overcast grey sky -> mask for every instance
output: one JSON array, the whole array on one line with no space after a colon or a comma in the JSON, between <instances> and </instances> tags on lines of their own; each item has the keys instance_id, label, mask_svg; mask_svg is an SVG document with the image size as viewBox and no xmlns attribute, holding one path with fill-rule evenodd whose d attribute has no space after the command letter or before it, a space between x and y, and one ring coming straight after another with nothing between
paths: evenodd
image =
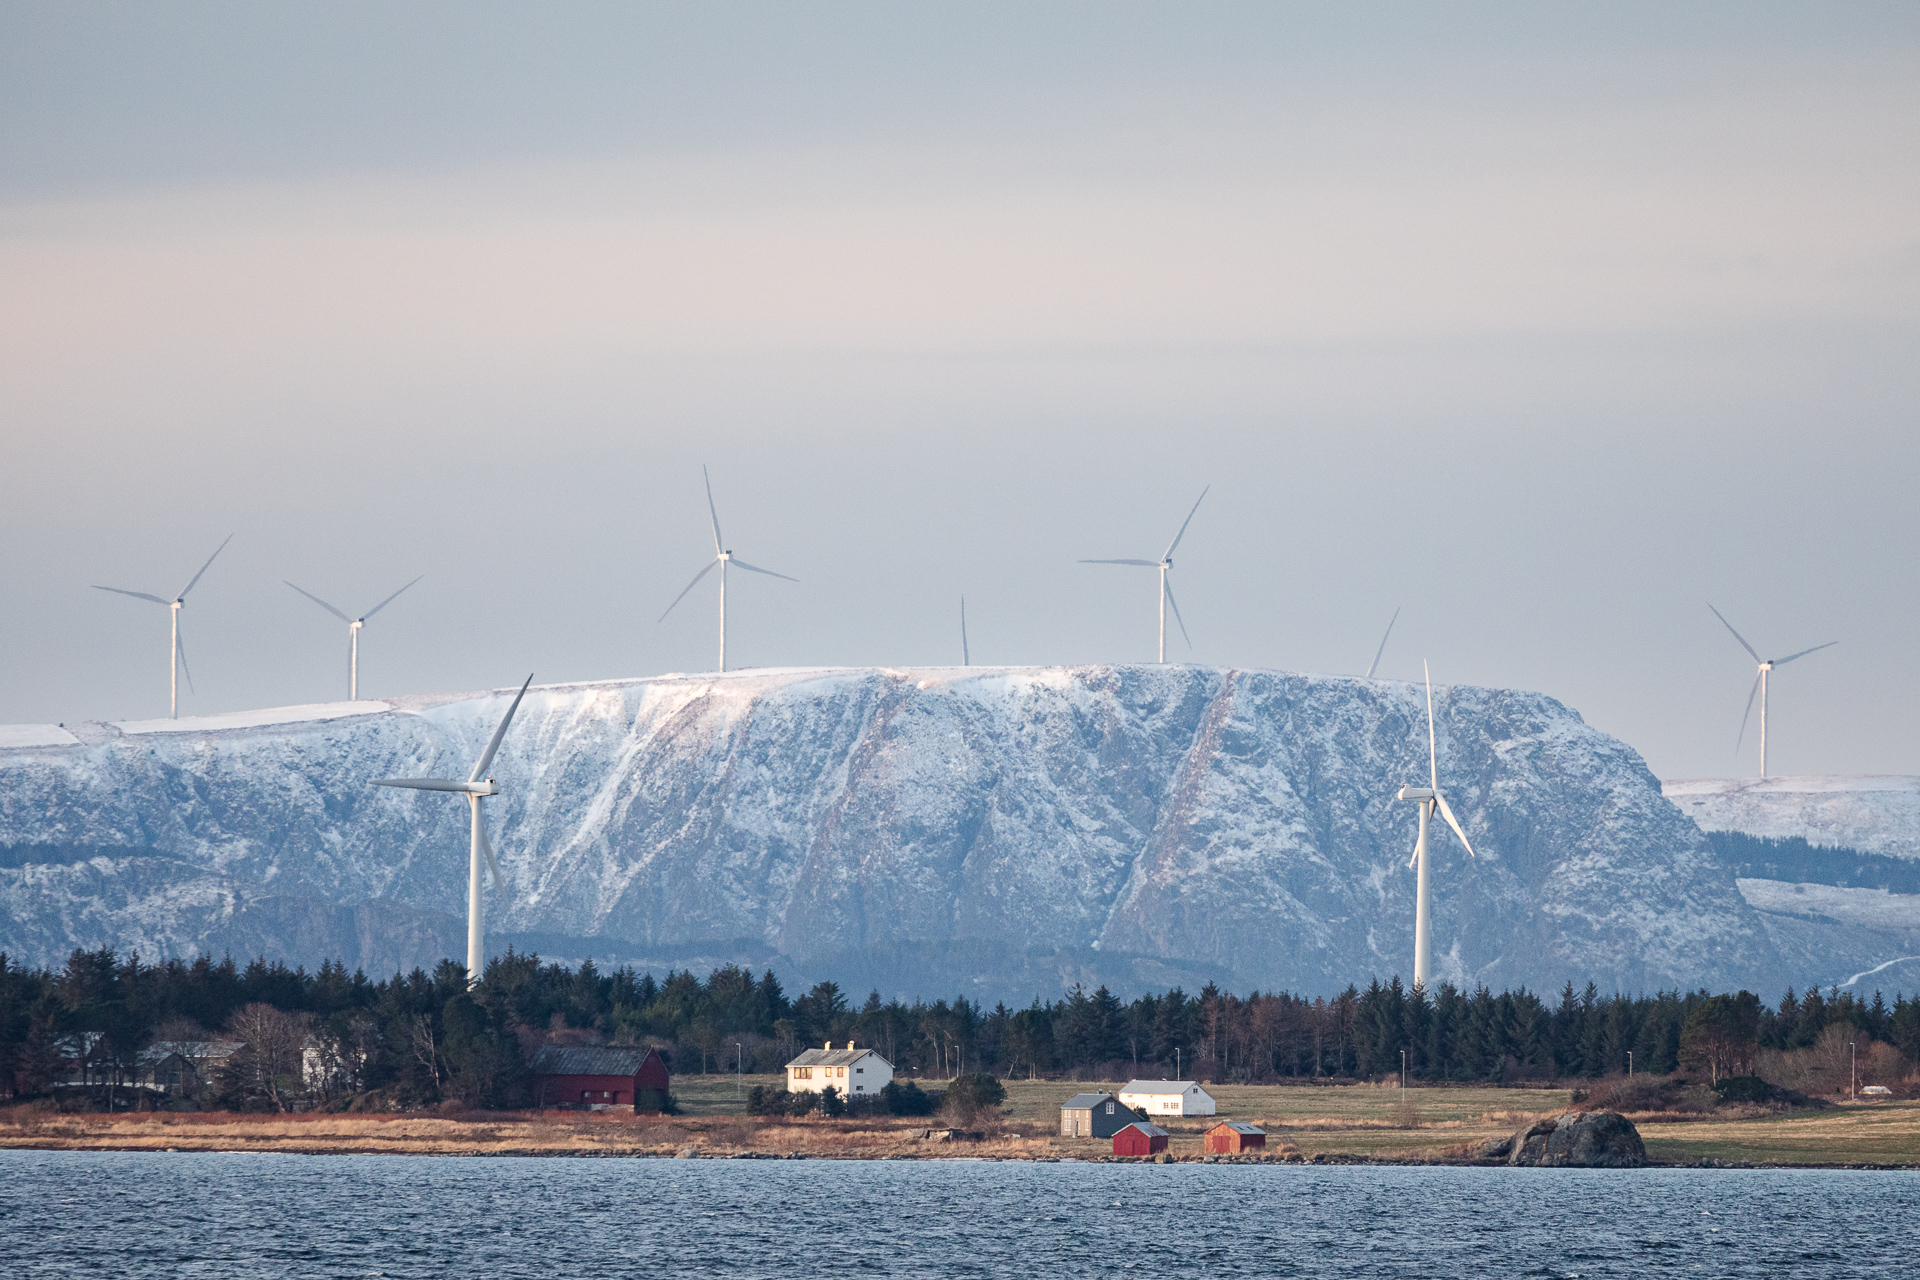
<instances>
[{"instance_id":1,"label":"overcast grey sky","mask_svg":"<svg viewBox=\"0 0 1920 1280\"><path fill-rule=\"evenodd\" d=\"M1753 772L1757 753L1733 751L1753 666L1706 609L1711 599L1767 654L1842 642L1779 673L1771 711L1774 772L1920 772L1915 408L1920 396L1920 9L1910 4L1380 6L1245 4L1 4L0 56L0 575L0 722L164 715L166 614L88 584L173 594L226 533L237 534L185 610L197 713L344 697L344 627L280 584L285 577L355 613L422 571L428 578L368 626L361 659L367 695L710 669L715 605L706 583L661 626L654 619L710 554L699 465L710 464L727 540L744 559L802 579L732 578L730 659L736 666L957 662L960 594L980 663L1139 661L1153 657L1153 575L1076 559L1157 555L1208 483L1173 577L1198 662L1358 673L1403 605L1381 674L1544 689L1636 746L1665 777Z\"/></svg>"}]
</instances>

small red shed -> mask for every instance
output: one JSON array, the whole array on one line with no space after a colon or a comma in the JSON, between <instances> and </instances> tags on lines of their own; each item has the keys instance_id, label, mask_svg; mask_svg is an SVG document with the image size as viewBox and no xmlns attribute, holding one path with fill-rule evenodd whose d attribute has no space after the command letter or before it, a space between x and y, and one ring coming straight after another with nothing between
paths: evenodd
<instances>
[{"instance_id":1,"label":"small red shed","mask_svg":"<svg viewBox=\"0 0 1920 1280\"><path fill-rule=\"evenodd\" d=\"M1264 1131L1256 1126L1241 1122L1221 1121L1207 1130L1204 1136L1204 1150L1209 1154L1235 1154L1247 1151L1264 1149L1266 1136Z\"/></svg>"},{"instance_id":2,"label":"small red shed","mask_svg":"<svg viewBox=\"0 0 1920 1280\"><path fill-rule=\"evenodd\" d=\"M1168 1144L1169 1132L1149 1121L1139 1121L1123 1128L1114 1134L1112 1141L1113 1154L1119 1156L1145 1156L1165 1151Z\"/></svg>"},{"instance_id":3,"label":"small red shed","mask_svg":"<svg viewBox=\"0 0 1920 1280\"><path fill-rule=\"evenodd\" d=\"M628 1105L638 1111L660 1111L669 1093L670 1075L658 1051L638 1046L547 1046L538 1049L530 1066L537 1108L599 1110Z\"/></svg>"}]
</instances>

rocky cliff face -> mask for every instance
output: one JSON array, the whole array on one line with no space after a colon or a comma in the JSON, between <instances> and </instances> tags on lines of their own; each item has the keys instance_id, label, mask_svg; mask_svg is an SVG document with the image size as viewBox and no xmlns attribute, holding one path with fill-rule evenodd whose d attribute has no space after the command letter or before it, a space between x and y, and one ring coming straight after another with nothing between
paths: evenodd
<instances>
[{"instance_id":1,"label":"rocky cliff face","mask_svg":"<svg viewBox=\"0 0 1920 1280\"><path fill-rule=\"evenodd\" d=\"M487 806L510 897L492 907L491 933L664 963L735 957L821 975L888 957L930 956L940 988L1000 989L999 970L1097 977L1127 985L1203 979L1321 993L1410 969L1415 811L1392 791L1426 776L1424 705L1418 685L1193 666L764 671L532 689L493 768L506 793ZM466 776L509 694L297 709L281 714L73 728L71 741L23 728L0 753L0 949L46 963L75 945L138 947L145 956L227 947L388 967L458 953L465 880L465 806L450 796L370 788L378 776ZM1435 689L1442 780L1481 857L1471 860L1449 833L1436 837L1436 969L1455 982L1554 987L1569 979L1631 989L1780 982L1773 945L1696 827L1666 799L1636 753L1542 694L1456 687ZM921 984L905 962L888 967L902 990Z\"/></svg>"}]
</instances>

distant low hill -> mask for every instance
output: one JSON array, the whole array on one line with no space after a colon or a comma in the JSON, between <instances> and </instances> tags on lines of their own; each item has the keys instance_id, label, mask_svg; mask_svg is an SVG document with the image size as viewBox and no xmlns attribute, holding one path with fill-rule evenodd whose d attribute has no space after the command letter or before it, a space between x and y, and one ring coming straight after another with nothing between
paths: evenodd
<instances>
[{"instance_id":1,"label":"distant low hill","mask_svg":"<svg viewBox=\"0 0 1920 1280\"><path fill-rule=\"evenodd\" d=\"M1858 956L1850 972L1823 981L1911 989L1920 985L1920 778L1883 775L1671 780L1663 784L1663 792L1699 824L1736 877L1744 899L1762 914L1771 938L1789 963L1797 963L1811 982L1834 957Z\"/></svg>"}]
</instances>

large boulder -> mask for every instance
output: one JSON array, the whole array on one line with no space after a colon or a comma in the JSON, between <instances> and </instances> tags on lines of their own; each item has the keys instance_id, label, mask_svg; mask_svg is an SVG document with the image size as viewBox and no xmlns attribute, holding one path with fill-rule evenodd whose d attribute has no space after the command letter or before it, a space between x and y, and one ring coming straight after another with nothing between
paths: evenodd
<instances>
[{"instance_id":1,"label":"large boulder","mask_svg":"<svg viewBox=\"0 0 1920 1280\"><path fill-rule=\"evenodd\" d=\"M1636 1168L1647 1165L1645 1147L1634 1125L1619 1113L1603 1111L1569 1112L1541 1118L1518 1130L1509 1141L1506 1163L1516 1166L1539 1167Z\"/></svg>"}]
</instances>

